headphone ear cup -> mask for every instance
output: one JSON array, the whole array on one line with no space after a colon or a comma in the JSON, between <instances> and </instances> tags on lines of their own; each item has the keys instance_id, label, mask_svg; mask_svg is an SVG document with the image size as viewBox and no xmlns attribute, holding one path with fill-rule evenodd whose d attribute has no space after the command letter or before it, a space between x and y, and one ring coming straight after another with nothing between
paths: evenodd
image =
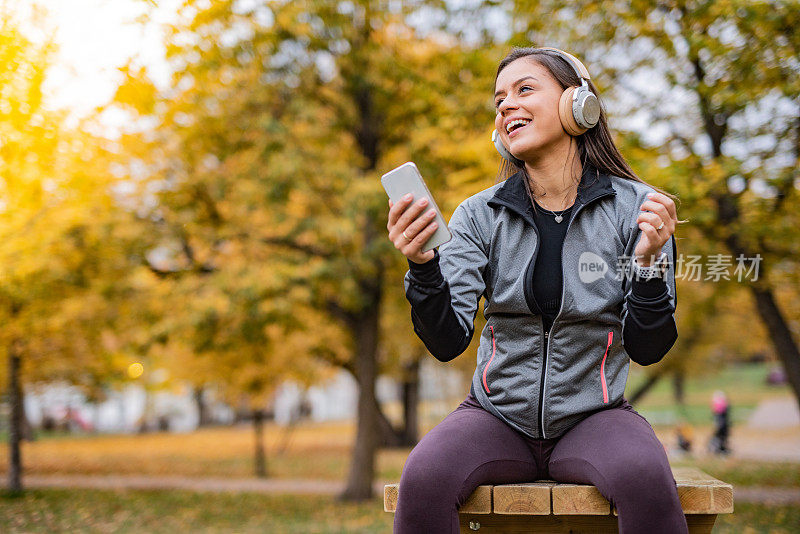
<instances>
[{"instance_id":1,"label":"headphone ear cup","mask_svg":"<svg viewBox=\"0 0 800 534\"><path fill-rule=\"evenodd\" d=\"M495 129L492 134L492 140L495 147L497 151L504 159L518 167L524 167L524 162L518 159L512 155L508 149L503 143L500 137L499 132Z\"/></svg>"},{"instance_id":2,"label":"headphone ear cup","mask_svg":"<svg viewBox=\"0 0 800 534\"><path fill-rule=\"evenodd\" d=\"M569 135L576 136L586 133L587 129L580 126L576 121L573 113L572 102L573 94L578 88L573 86L565 89L560 98L558 111L562 127Z\"/></svg>"}]
</instances>

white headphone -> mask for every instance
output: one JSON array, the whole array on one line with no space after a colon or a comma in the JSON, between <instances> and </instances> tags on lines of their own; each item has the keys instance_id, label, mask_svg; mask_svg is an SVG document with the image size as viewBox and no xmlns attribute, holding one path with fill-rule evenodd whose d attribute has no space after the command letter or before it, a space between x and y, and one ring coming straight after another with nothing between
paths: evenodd
<instances>
[{"instance_id":1,"label":"white headphone","mask_svg":"<svg viewBox=\"0 0 800 534\"><path fill-rule=\"evenodd\" d=\"M597 97L590 90L588 84L590 76L585 66L574 56L557 48L545 47L534 49L538 51L543 51L562 58L571 66L581 81L581 85L569 87L562 93L559 102L559 116L562 127L570 135L577 136L582 134L597 124L600 117L600 107ZM499 134L495 128L492 134L492 141L499 154L506 160L518 167L524 166L524 162L514 157L503 143Z\"/></svg>"}]
</instances>

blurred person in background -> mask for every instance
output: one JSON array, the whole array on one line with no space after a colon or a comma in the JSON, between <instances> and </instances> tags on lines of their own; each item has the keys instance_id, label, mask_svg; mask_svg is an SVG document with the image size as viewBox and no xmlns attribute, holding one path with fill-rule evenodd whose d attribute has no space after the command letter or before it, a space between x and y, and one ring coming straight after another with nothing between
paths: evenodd
<instances>
[{"instance_id":1,"label":"blurred person in background","mask_svg":"<svg viewBox=\"0 0 800 534\"><path fill-rule=\"evenodd\" d=\"M722 390L717 390L712 394L711 407L714 424L714 432L710 442L710 448L713 453L723 455L731 454L728 443L730 428L729 403L726 395Z\"/></svg>"}]
</instances>

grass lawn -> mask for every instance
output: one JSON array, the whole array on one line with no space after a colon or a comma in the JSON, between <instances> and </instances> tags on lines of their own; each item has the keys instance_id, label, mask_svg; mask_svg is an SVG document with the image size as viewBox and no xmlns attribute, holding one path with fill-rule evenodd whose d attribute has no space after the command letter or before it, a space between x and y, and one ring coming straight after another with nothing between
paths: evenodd
<instances>
[{"instance_id":1,"label":"grass lawn","mask_svg":"<svg viewBox=\"0 0 800 534\"><path fill-rule=\"evenodd\" d=\"M781 534L796 534L800 529L800 508L793 506L769 506L753 504L740 503L735 505L735 513L718 516L713 530L713 534L754 534L758 533Z\"/></svg>"},{"instance_id":2,"label":"grass lawn","mask_svg":"<svg viewBox=\"0 0 800 534\"><path fill-rule=\"evenodd\" d=\"M758 462L749 460L745 461L729 457L725 458L708 457L700 459L671 461L671 465L675 467L684 466L692 466L697 467L715 478L736 486L752 486L789 487L800 488L800 464L785 462Z\"/></svg>"},{"instance_id":3,"label":"grass lawn","mask_svg":"<svg viewBox=\"0 0 800 534\"><path fill-rule=\"evenodd\" d=\"M184 491L133 491L57 490L30 490L20 497L0 496L0 532L65 532L70 531L93 532L224 532L317 533L391 533L393 514L383 512L382 501L377 498L367 503L349 504L340 503L329 497L259 495L250 493L230 494L197 493ZM800 520L800 509L796 507L736 504L736 514L719 516L713 533L796 533Z\"/></svg>"},{"instance_id":4,"label":"grass lawn","mask_svg":"<svg viewBox=\"0 0 800 534\"><path fill-rule=\"evenodd\" d=\"M161 533L192 532L349 533L391 533L393 515L383 512L382 499L358 504L337 503L332 497L267 495L249 493L227 494L200 493L185 491L121 491L48 489L27 491L20 497L0 496L0 532L146 532Z\"/></svg>"}]
</instances>

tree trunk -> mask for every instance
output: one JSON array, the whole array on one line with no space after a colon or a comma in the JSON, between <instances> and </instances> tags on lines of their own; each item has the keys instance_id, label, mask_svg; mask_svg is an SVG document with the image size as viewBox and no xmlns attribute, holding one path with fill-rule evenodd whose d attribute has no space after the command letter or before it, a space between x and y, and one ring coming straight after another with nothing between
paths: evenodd
<instances>
[{"instance_id":1,"label":"tree trunk","mask_svg":"<svg viewBox=\"0 0 800 534\"><path fill-rule=\"evenodd\" d=\"M770 339L777 354L783 364L789 384L794 392L796 400L800 407L800 352L797 345L793 339L789 328L775 300L771 289L751 285L751 289L755 298L757 310L768 331Z\"/></svg>"},{"instance_id":2,"label":"tree trunk","mask_svg":"<svg viewBox=\"0 0 800 534\"><path fill-rule=\"evenodd\" d=\"M685 403L685 371L681 368L677 368L673 373L673 390L675 402L680 406L683 406Z\"/></svg>"},{"instance_id":3,"label":"tree trunk","mask_svg":"<svg viewBox=\"0 0 800 534\"><path fill-rule=\"evenodd\" d=\"M204 427L211 424L211 420L207 404L206 404L204 396L204 388L201 386L197 386L193 388L193 397L198 413L198 427Z\"/></svg>"},{"instance_id":4,"label":"tree trunk","mask_svg":"<svg viewBox=\"0 0 800 534\"><path fill-rule=\"evenodd\" d=\"M284 426L282 434L280 439L277 445L274 449L274 455L282 455L287 451L288 447L295 424L293 420L290 419L289 423Z\"/></svg>"},{"instance_id":5,"label":"tree trunk","mask_svg":"<svg viewBox=\"0 0 800 534\"><path fill-rule=\"evenodd\" d=\"M20 356L15 342L12 342L9 350L8 361L8 373L9 397L11 408L9 430L9 458L8 487L10 492L15 493L21 492L23 488L21 479L22 473L21 446L23 410L22 409L23 397L20 380Z\"/></svg>"},{"instance_id":6,"label":"tree trunk","mask_svg":"<svg viewBox=\"0 0 800 534\"><path fill-rule=\"evenodd\" d=\"M377 376L377 349L379 310L379 298L371 299L371 303L354 323L356 347L356 369L359 388L356 441L352 453L350 469L345 489L339 497L342 500L354 501L371 499L373 495L372 485L375 468L375 455L378 449L379 431L379 421L375 391L375 383Z\"/></svg>"},{"instance_id":7,"label":"tree trunk","mask_svg":"<svg viewBox=\"0 0 800 534\"><path fill-rule=\"evenodd\" d=\"M147 385L144 388L144 406L137 432L141 434L149 433L151 429L150 428L149 421L150 417L152 400L152 396L148 390Z\"/></svg>"},{"instance_id":8,"label":"tree trunk","mask_svg":"<svg viewBox=\"0 0 800 534\"><path fill-rule=\"evenodd\" d=\"M347 314L350 329L355 339L355 366L356 380L359 386L356 440L352 453L350 469L345 489L339 496L340 500L354 501L371 499L373 492L372 484L375 470L375 459L380 437L379 412L375 391L375 383L377 376L377 353L379 330L380 306L384 273L383 258L374 257L374 270L358 281L364 304L356 313ZM365 156L364 180L378 167L381 117L376 113L371 87L361 75L348 78L346 90L356 107L359 119L353 132L361 153ZM364 215L363 249L370 250L378 240L385 240L385 211L366 209ZM369 39L370 27L368 22L362 27L365 41ZM363 43L353 42L354 54L358 55L358 50ZM371 20L368 12L365 21Z\"/></svg>"},{"instance_id":9,"label":"tree trunk","mask_svg":"<svg viewBox=\"0 0 800 534\"><path fill-rule=\"evenodd\" d=\"M128 428L126 420L126 408L124 395L120 392L117 397L118 401L119 413L119 426L123 433L128 431Z\"/></svg>"},{"instance_id":10,"label":"tree trunk","mask_svg":"<svg viewBox=\"0 0 800 534\"><path fill-rule=\"evenodd\" d=\"M419 360L415 358L406 364L402 389L404 424L402 439L403 444L407 446L412 446L416 444L418 440L419 422L418 418L419 396L419 370L420 364Z\"/></svg>"},{"instance_id":11,"label":"tree trunk","mask_svg":"<svg viewBox=\"0 0 800 534\"><path fill-rule=\"evenodd\" d=\"M33 426L27 416L24 401L24 396L21 392L21 388L20 390L21 432L20 436L22 441L32 442L35 441L36 437Z\"/></svg>"},{"instance_id":12,"label":"tree trunk","mask_svg":"<svg viewBox=\"0 0 800 534\"><path fill-rule=\"evenodd\" d=\"M403 433L402 429L398 430L387 417L376 398L375 403L375 408L377 416L378 434L379 434L378 443L378 447L394 448L403 446Z\"/></svg>"},{"instance_id":13,"label":"tree trunk","mask_svg":"<svg viewBox=\"0 0 800 534\"><path fill-rule=\"evenodd\" d=\"M239 400L239 404L234 413L234 424L239 424L247 421L250 414L249 401L246 395L242 395Z\"/></svg>"},{"instance_id":14,"label":"tree trunk","mask_svg":"<svg viewBox=\"0 0 800 534\"><path fill-rule=\"evenodd\" d=\"M790 329L774 297L774 289L767 284L767 274L765 265L759 264L758 282L749 285L755 300L757 312L766 328L771 342L783 366L799 407L800 407L800 350L794 340ZM720 219L728 222L739 216L738 208L727 196L718 200ZM731 234L724 240L727 246L734 256L755 257L755 254L746 254L744 248L740 244L740 240L737 234Z\"/></svg>"},{"instance_id":15,"label":"tree trunk","mask_svg":"<svg viewBox=\"0 0 800 534\"><path fill-rule=\"evenodd\" d=\"M766 268L763 264L759 264L758 282L749 285L755 300L757 312L766 327L771 342L783 366L799 407L800 407L800 351L792 336L791 331L774 297L774 289L767 284L767 275ZM726 195L718 199L718 211L720 220L728 225L737 220L739 213L738 207L732 199ZM738 234L732 233L725 238L726 245L735 257L742 256L748 258L755 257L755 254L746 254Z\"/></svg>"},{"instance_id":16,"label":"tree trunk","mask_svg":"<svg viewBox=\"0 0 800 534\"><path fill-rule=\"evenodd\" d=\"M266 458L264 436L264 412L260 409L253 410L253 422L255 438L255 476L259 478L267 478L267 473Z\"/></svg>"},{"instance_id":17,"label":"tree trunk","mask_svg":"<svg viewBox=\"0 0 800 534\"><path fill-rule=\"evenodd\" d=\"M628 400L631 405L634 405L660 380L664 373L663 369L653 374L648 376L647 380L634 392Z\"/></svg>"},{"instance_id":18,"label":"tree trunk","mask_svg":"<svg viewBox=\"0 0 800 534\"><path fill-rule=\"evenodd\" d=\"M400 386L400 394L403 406L403 423L401 428L395 428L383 411L376 398L375 406L377 411L379 435L378 446L388 448L408 447L416 445L418 437L419 367L419 359L404 364L404 374Z\"/></svg>"},{"instance_id":19,"label":"tree trunk","mask_svg":"<svg viewBox=\"0 0 800 534\"><path fill-rule=\"evenodd\" d=\"M100 401L95 401L90 405L92 417L91 423L91 427L90 432L94 434L98 433L100 427L101 417L101 410ZM27 423L27 416L26 421Z\"/></svg>"}]
</instances>

